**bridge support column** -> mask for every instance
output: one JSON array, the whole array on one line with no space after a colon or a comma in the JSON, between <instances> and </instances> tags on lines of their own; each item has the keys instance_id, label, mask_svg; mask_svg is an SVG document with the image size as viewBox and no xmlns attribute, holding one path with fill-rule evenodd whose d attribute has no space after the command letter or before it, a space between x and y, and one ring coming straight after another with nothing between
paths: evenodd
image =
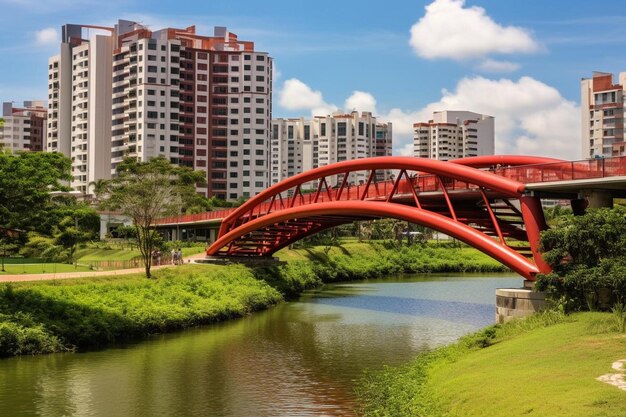
<instances>
[{"instance_id":1,"label":"bridge support column","mask_svg":"<svg viewBox=\"0 0 626 417\"><path fill-rule=\"evenodd\" d=\"M535 292L527 288L521 288L517 289L496 289L496 322L500 324L505 323L513 319L525 317L545 309L546 305L545 294L541 292Z\"/></svg>"},{"instance_id":2,"label":"bridge support column","mask_svg":"<svg viewBox=\"0 0 626 417\"><path fill-rule=\"evenodd\" d=\"M586 190L581 192L582 197L588 201L588 208L613 208L613 197L609 191L603 190Z\"/></svg>"},{"instance_id":3,"label":"bridge support column","mask_svg":"<svg viewBox=\"0 0 626 417\"><path fill-rule=\"evenodd\" d=\"M520 198L522 216L525 224L527 235L534 261L541 273L547 273L551 272L551 267L543 260L540 250L539 252L540 235L541 231L548 229L547 223L546 223L540 199L536 196L525 195Z\"/></svg>"}]
</instances>

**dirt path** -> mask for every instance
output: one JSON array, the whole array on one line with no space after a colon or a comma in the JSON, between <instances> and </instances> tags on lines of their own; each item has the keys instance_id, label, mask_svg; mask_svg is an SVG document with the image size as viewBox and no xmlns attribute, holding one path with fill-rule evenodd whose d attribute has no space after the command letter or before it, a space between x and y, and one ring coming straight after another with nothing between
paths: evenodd
<instances>
[{"instance_id":1,"label":"dirt path","mask_svg":"<svg viewBox=\"0 0 626 417\"><path fill-rule=\"evenodd\" d=\"M145 272L144 268L129 268L131 269L126 269L103 271L66 272L56 273L30 274L19 275L17 274L4 275L0 275L0 282L17 282L34 281L60 279L66 279L92 277L125 275ZM188 256L184 259L187 262L192 260L205 258L205 253L201 251L201 253ZM152 270L175 267L174 265L162 265L160 266L152 266Z\"/></svg>"}]
</instances>

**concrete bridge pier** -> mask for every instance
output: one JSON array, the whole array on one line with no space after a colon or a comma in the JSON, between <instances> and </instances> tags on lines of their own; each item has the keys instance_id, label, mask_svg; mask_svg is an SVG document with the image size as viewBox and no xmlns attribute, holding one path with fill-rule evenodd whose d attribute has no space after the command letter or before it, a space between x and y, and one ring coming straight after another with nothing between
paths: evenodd
<instances>
[{"instance_id":1,"label":"concrete bridge pier","mask_svg":"<svg viewBox=\"0 0 626 417\"><path fill-rule=\"evenodd\" d=\"M580 192L580 198L584 198L588 203L587 208L613 208L613 196L610 191L604 190L591 189L589 190L584 190Z\"/></svg>"},{"instance_id":2,"label":"concrete bridge pier","mask_svg":"<svg viewBox=\"0 0 626 417\"><path fill-rule=\"evenodd\" d=\"M526 286L530 284L531 288L533 283L530 281L525 281L525 288L508 289L496 289L496 323L503 324L513 319L526 317L540 311L544 310L546 306L545 292L536 292Z\"/></svg>"}]
</instances>

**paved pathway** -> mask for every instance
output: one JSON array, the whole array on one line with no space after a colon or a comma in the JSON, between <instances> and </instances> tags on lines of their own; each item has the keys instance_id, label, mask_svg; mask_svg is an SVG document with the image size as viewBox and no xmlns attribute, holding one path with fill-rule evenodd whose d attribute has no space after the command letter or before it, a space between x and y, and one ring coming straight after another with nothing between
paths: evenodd
<instances>
[{"instance_id":1,"label":"paved pathway","mask_svg":"<svg viewBox=\"0 0 626 417\"><path fill-rule=\"evenodd\" d=\"M597 378L597 380L613 385L622 390L626 390L626 385L625 374L626 370L623 365L626 364L626 359L622 359L617 361L612 364L612 368L621 373L613 374L606 374L601 376Z\"/></svg>"},{"instance_id":2,"label":"paved pathway","mask_svg":"<svg viewBox=\"0 0 626 417\"><path fill-rule=\"evenodd\" d=\"M34 281L58 279L66 279L105 276L109 276L126 275L136 273L142 273L146 270L142 267L140 268L135 268L115 270L98 271L69 272L34 274L16 274L0 275L0 282L15 282ZM185 261L205 258L205 252L200 252L202 253L186 256ZM151 271L160 269L174 267L174 265L168 265L152 266Z\"/></svg>"}]
</instances>

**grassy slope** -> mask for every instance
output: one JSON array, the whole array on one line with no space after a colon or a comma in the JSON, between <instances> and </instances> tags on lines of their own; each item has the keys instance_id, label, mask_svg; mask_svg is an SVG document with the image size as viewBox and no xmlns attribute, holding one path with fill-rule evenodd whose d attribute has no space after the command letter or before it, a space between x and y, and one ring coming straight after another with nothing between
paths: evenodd
<instances>
[{"instance_id":1,"label":"grassy slope","mask_svg":"<svg viewBox=\"0 0 626 417\"><path fill-rule=\"evenodd\" d=\"M440 393L442 401L450 405L453 415L499 416L594 416L626 416L626 393L595 379L599 376L611 372L611 365L614 361L626 358L626 335L614 333L595 335L590 334L590 328L601 318L594 314L577 315L573 322L536 330L459 359L456 363L433 370L429 384L432 390Z\"/></svg>"},{"instance_id":2,"label":"grassy slope","mask_svg":"<svg viewBox=\"0 0 626 417\"><path fill-rule=\"evenodd\" d=\"M482 349L476 340L484 340L485 332L465 338L459 344L443 348L419 358L413 363L402 368L390 369L373 376L363 384L360 393L366 408L365 416L403 416L418 415L459 417L470 416L510 417L515 416L575 417L582 416L624 416L626 412L626 392L595 380L599 376L610 372L613 361L626 358L626 335L608 331L611 315L598 313L586 313L576 315L561 323L548 327L534 326L539 320L535 318L525 329L523 324L494 329L495 339L488 341L494 345Z\"/></svg>"}]
</instances>

